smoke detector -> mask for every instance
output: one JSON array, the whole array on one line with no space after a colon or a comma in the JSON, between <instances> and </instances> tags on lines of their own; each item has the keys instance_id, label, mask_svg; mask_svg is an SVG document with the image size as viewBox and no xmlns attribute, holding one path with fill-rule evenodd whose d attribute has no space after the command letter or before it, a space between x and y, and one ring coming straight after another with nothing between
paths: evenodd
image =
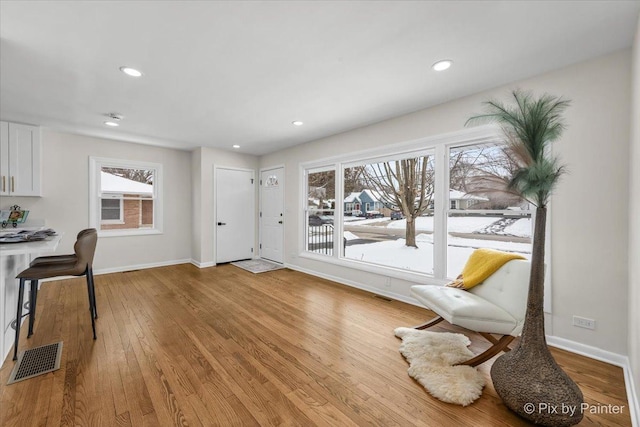
<instances>
[{"instance_id":1,"label":"smoke detector","mask_svg":"<svg viewBox=\"0 0 640 427\"><path fill-rule=\"evenodd\" d=\"M114 121L121 121L124 117L122 114L116 113L109 113L105 114L105 116Z\"/></svg>"},{"instance_id":2,"label":"smoke detector","mask_svg":"<svg viewBox=\"0 0 640 427\"><path fill-rule=\"evenodd\" d=\"M111 127L117 127L119 126L119 122L123 119L123 115L118 113L108 113L104 115L110 120L105 121L104 124Z\"/></svg>"}]
</instances>

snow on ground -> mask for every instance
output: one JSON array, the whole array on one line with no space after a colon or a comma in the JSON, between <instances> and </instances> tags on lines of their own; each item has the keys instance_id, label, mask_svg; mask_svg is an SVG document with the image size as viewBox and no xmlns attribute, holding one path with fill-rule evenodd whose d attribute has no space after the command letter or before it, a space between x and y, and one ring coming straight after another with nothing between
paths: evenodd
<instances>
[{"instance_id":1,"label":"snow on ground","mask_svg":"<svg viewBox=\"0 0 640 427\"><path fill-rule=\"evenodd\" d=\"M433 274L433 217L419 217L416 221L417 236L416 237L417 248L405 247L405 239L385 240L364 244L346 245L346 258L402 269ZM491 248L520 254L530 259L531 244L489 239L483 238L481 233L477 239L448 236L447 245L447 277L454 278L460 273L470 254L477 248ZM499 217L472 216L448 217L448 232L471 233L485 228L503 219ZM495 234L531 237L531 220L527 218L521 218ZM313 230L309 236L310 243L319 243L323 241L331 243L333 239L333 230L329 227L323 227L322 232ZM389 219L368 219L344 217L350 224L370 225L372 230L377 228L375 224ZM386 227L403 230L406 226L406 220L389 221ZM349 242L360 238L357 234L346 230L344 236Z\"/></svg>"},{"instance_id":2,"label":"snow on ground","mask_svg":"<svg viewBox=\"0 0 640 427\"><path fill-rule=\"evenodd\" d=\"M353 233L348 231L345 231L344 234L344 236L348 241L353 240L359 239L359 237Z\"/></svg>"},{"instance_id":3,"label":"snow on ground","mask_svg":"<svg viewBox=\"0 0 640 427\"><path fill-rule=\"evenodd\" d=\"M509 226L505 227L504 232L510 235L522 237L531 237L532 228L531 219L527 218L522 218L524 219L520 219L513 224Z\"/></svg>"},{"instance_id":4,"label":"snow on ground","mask_svg":"<svg viewBox=\"0 0 640 427\"><path fill-rule=\"evenodd\" d=\"M385 266L433 274L433 235L420 234L416 237L417 249L405 246L405 239L398 239L394 241L384 241L366 244L346 246L346 258L373 263ZM447 256L448 261L447 276L454 279L462 270L470 254L477 248L491 248L520 254L530 260L530 244L488 240L449 237L448 241Z\"/></svg>"},{"instance_id":5,"label":"snow on ground","mask_svg":"<svg viewBox=\"0 0 640 427\"><path fill-rule=\"evenodd\" d=\"M478 217L467 216L463 217L448 217L448 232L470 233L478 229L491 224L499 218L491 217ZM416 230L433 231L434 227L434 218L431 216L427 217L418 217L416 220ZM406 229L406 219L391 221L387 226L388 228L401 229Z\"/></svg>"},{"instance_id":6,"label":"snow on ground","mask_svg":"<svg viewBox=\"0 0 640 427\"><path fill-rule=\"evenodd\" d=\"M417 242L418 249L405 246L405 238L392 241L384 241L368 244L346 246L346 258L372 263L420 272L433 274L433 244L425 242Z\"/></svg>"}]
</instances>

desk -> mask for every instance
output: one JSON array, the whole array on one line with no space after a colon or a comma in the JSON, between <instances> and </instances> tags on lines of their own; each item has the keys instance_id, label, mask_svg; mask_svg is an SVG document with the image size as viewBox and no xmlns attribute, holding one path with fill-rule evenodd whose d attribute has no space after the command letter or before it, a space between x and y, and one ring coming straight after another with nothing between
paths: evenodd
<instances>
[{"instance_id":1,"label":"desk","mask_svg":"<svg viewBox=\"0 0 640 427\"><path fill-rule=\"evenodd\" d=\"M18 287L15 277L23 270L28 267L31 260L36 256L55 251L63 236L62 235L50 236L45 240L41 241L6 244L0 244L0 366L11 349L15 336L15 332L11 325L15 318L17 301ZM25 295L25 301L28 301Z\"/></svg>"}]
</instances>

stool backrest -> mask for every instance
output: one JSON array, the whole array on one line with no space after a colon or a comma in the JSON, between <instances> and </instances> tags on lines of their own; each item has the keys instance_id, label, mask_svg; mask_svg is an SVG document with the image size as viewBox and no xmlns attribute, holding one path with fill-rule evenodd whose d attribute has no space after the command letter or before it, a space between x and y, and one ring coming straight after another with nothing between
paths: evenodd
<instances>
[{"instance_id":1,"label":"stool backrest","mask_svg":"<svg viewBox=\"0 0 640 427\"><path fill-rule=\"evenodd\" d=\"M84 269L92 267L97 241L97 230L93 228L89 229L86 229L79 232L77 240L74 246L74 250L77 257L76 266Z\"/></svg>"}]
</instances>

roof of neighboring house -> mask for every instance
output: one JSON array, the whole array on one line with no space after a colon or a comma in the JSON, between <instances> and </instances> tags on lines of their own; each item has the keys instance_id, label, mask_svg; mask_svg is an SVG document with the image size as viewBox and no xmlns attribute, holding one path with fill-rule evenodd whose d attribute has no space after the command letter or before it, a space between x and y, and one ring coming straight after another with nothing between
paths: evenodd
<instances>
[{"instance_id":1,"label":"roof of neighboring house","mask_svg":"<svg viewBox=\"0 0 640 427\"><path fill-rule=\"evenodd\" d=\"M361 192L364 193L373 201L381 201L381 197L379 193L373 190L366 189Z\"/></svg>"},{"instance_id":2,"label":"roof of neighboring house","mask_svg":"<svg viewBox=\"0 0 640 427\"><path fill-rule=\"evenodd\" d=\"M131 194L146 194L153 195L153 185L148 184L135 181L108 173L101 171L101 191L104 193Z\"/></svg>"},{"instance_id":3,"label":"roof of neighboring house","mask_svg":"<svg viewBox=\"0 0 640 427\"><path fill-rule=\"evenodd\" d=\"M354 202L358 201L359 203L360 199L359 197L360 193L358 192L351 192L346 198L345 196L344 202L347 203Z\"/></svg>"},{"instance_id":4,"label":"roof of neighboring house","mask_svg":"<svg viewBox=\"0 0 640 427\"><path fill-rule=\"evenodd\" d=\"M487 201L490 200L486 198L481 196L477 196L469 194L456 190L450 190L450 194L449 196L450 200L474 200Z\"/></svg>"}]
</instances>

